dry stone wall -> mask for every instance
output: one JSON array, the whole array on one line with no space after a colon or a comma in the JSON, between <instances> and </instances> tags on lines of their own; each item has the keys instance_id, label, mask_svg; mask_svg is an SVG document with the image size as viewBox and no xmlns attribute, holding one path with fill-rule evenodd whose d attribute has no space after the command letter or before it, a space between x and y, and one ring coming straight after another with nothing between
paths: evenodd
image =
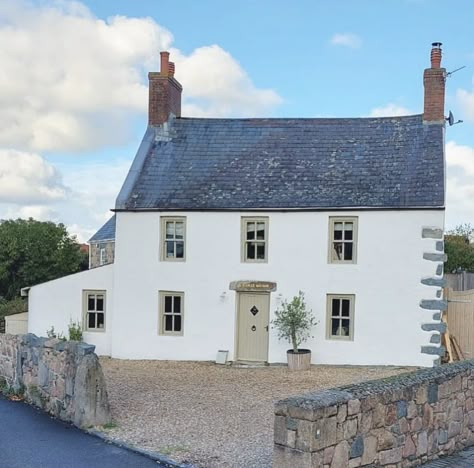
<instances>
[{"instance_id":1,"label":"dry stone wall","mask_svg":"<svg viewBox=\"0 0 474 468\"><path fill-rule=\"evenodd\" d=\"M110 411L104 376L97 356L94 352L95 347L81 342L66 342L56 339L39 338L33 334L24 335L0 335L0 378L7 387L24 394L26 401L35 405L63 420L71 422L81 427L102 425L111 421Z\"/></svg>"},{"instance_id":2,"label":"dry stone wall","mask_svg":"<svg viewBox=\"0 0 474 468\"><path fill-rule=\"evenodd\" d=\"M416 466L427 461L474 444L474 361L465 361L374 381L312 393L280 401L275 405L274 448L274 468L298 467L303 468L384 467L395 468Z\"/></svg>"}]
</instances>

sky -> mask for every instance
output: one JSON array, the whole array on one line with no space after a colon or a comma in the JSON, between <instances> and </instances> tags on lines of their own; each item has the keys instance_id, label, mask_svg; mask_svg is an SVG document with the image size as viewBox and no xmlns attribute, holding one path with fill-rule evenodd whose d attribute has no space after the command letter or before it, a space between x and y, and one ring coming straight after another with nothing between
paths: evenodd
<instances>
[{"instance_id":1,"label":"sky","mask_svg":"<svg viewBox=\"0 0 474 468\"><path fill-rule=\"evenodd\" d=\"M109 218L118 193L147 126L147 71L159 71L159 51L168 49L176 66L176 78L183 84L183 117L358 117L420 114L423 110L423 69L429 67L431 42L443 42L443 65L449 72L466 66L448 77L446 91L446 116L450 109L460 124L446 128L447 190L446 228L462 223L474 223L474 45L472 30L473 0L354 0L293 0L200 0L83 0L0 0L0 219L33 218L64 223L83 243Z\"/></svg>"}]
</instances>

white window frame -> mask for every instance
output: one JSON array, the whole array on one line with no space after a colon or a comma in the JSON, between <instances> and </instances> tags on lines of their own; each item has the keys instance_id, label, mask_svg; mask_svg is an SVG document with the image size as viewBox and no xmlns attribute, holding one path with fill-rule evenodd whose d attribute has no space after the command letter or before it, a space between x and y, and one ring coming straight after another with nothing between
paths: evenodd
<instances>
[{"instance_id":1,"label":"white window frame","mask_svg":"<svg viewBox=\"0 0 474 468\"><path fill-rule=\"evenodd\" d=\"M99 265L101 266L105 265L107 261L106 248L105 246L101 246L99 243Z\"/></svg>"},{"instance_id":2,"label":"white window frame","mask_svg":"<svg viewBox=\"0 0 474 468\"><path fill-rule=\"evenodd\" d=\"M186 217L174 216L161 216L160 219L161 226L160 230L161 232L160 255L161 261L172 262L184 262L186 259ZM166 226L167 222L183 222L183 258L176 258L176 242L182 241L175 238L172 240L166 240ZM166 254L167 253L166 244L168 242L175 242L175 257L167 257Z\"/></svg>"},{"instance_id":3,"label":"white window frame","mask_svg":"<svg viewBox=\"0 0 474 468\"><path fill-rule=\"evenodd\" d=\"M326 338L329 340L354 341L354 326L355 294L327 294L326 334ZM333 318L340 321L340 327L342 324L342 320L349 320L349 335L332 335L332 324ZM333 299L346 300L350 300L349 309L349 317L342 316L342 301L340 305L339 315L333 315L332 304Z\"/></svg>"},{"instance_id":4,"label":"white window frame","mask_svg":"<svg viewBox=\"0 0 474 468\"><path fill-rule=\"evenodd\" d=\"M184 314L185 308L184 304L185 300L185 296L184 292L176 291L159 291L159 321L158 334L164 336L184 336ZM181 315L181 330L177 332L178 331L165 331L165 315ZM165 299L168 295L173 297L173 306L174 304L174 297L181 297L181 302L180 311L178 314L173 311L170 313L165 313Z\"/></svg>"},{"instance_id":5,"label":"white window frame","mask_svg":"<svg viewBox=\"0 0 474 468\"><path fill-rule=\"evenodd\" d=\"M106 332L106 325L107 319L106 314L107 304L106 306L107 299L105 290L83 290L83 328L84 332L101 333ZM88 304L90 295L96 295L94 296L103 295L103 310L101 311L94 310L94 311L89 310ZM103 313L104 317L103 328L97 327L89 328L89 317L88 317L90 313ZM95 320L97 326L98 319L97 314ZM96 305L98 303L95 301Z\"/></svg>"},{"instance_id":6,"label":"white window frame","mask_svg":"<svg viewBox=\"0 0 474 468\"><path fill-rule=\"evenodd\" d=\"M357 246L358 242L358 217L329 217L328 256L328 263L335 264L357 264L357 254L358 250ZM353 223L353 237L352 241L347 241L343 239L339 240L334 239L334 228L336 223ZM341 243L343 244L352 243L352 260L334 259L333 256L334 244ZM343 249L344 252L344 246Z\"/></svg>"},{"instance_id":7,"label":"white window frame","mask_svg":"<svg viewBox=\"0 0 474 468\"><path fill-rule=\"evenodd\" d=\"M269 217L241 217L241 262L246 263L268 263L269 247ZM253 239L255 240L247 240L247 223L264 223L264 240ZM247 258L247 243L264 243L265 254L263 259L252 258ZM256 255L256 248L255 253Z\"/></svg>"}]
</instances>

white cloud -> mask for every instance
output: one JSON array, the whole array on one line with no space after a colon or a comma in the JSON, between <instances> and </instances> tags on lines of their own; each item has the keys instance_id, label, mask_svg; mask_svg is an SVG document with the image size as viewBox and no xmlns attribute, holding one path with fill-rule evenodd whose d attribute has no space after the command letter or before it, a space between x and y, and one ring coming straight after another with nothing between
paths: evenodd
<instances>
[{"instance_id":1,"label":"white cloud","mask_svg":"<svg viewBox=\"0 0 474 468\"><path fill-rule=\"evenodd\" d=\"M67 190L62 181L60 173L50 164L37 154L22 152L15 150L6 150L0 149L0 203L13 203L36 204L52 202L65 198Z\"/></svg>"},{"instance_id":2,"label":"white cloud","mask_svg":"<svg viewBox=\"0 0 474 468\"><path fill-rule=\"evenodd\" d=\"M456 99L462 111L466 117L469 121L474 122L474 89L472 92L462 89L458 89L456 93Z\"/></svg>"},{"instance_id":3,"label":"white cloud","mask_svg":"<svg viewBox=\"0 0 474 468\"><path fill-rule=\"evenodd\" d=\"M0 146L11 147L28 151L79 151L99 148L106 145L125 143L134 116L145 115L148 97L146 71L158 69L158 51L172 47L173 34L150 18L134 18L115 16L104 20L96 18L82 3L69 1L32 3L20 0L2 0L0 7L0 84ZM217 115L255 115L269 112L282 101L274 91L256 88L240 65L226 52L217 45L197 49L187 56L174 49L171 59L177 62L177 75L184 83L184 110L190 116Z\"/></svg>"},{"instance_id":4,"label":"white cloud","mask_svg":"<svg viewBox=\"0 0 474 468\"><path fill-rule=\"evenodd\" d=\"M474 224L474 205L472 201L474 200L474 148L468 146L458 145L453 141L446 143L446 149L447 171L448 175L447 180L446 224L449 229L461 223L469 223Z\"/></svg>"},{"instance_id":5,"label":"white cloud","mask_svg":"<svg viewBox=\"0 0 474 468\"><path fill-rule=\"evenodd\" d=\"M362 45L362 39L358 35L351 33L336 33L331 37L330 42L332 45L336 45L341 46L352 48L360 48Z\"/></svg>"},{"instance_id":6,"label":"white cloud","mask_svg":"<svg viewBox=\"0 0 474 468\"><path fill-rule=\"evenodd\" d=\"M267 89L259 89L254 86L247 74L236 60L227 52L217 45L199 48L187 57L177 51L173 54L177 69L176 76L183 86L186 99L183 106L183 115L201 117L207 116L220 117L244 116L249 117L268 115L282 100L275 91Z\"/></svg>"},{"instance_id":7,"label":"white cloud","mask_svg":"<svg viewBox=\"0 0 474 468\"><path fill-rule=\"evenodd\" d=\"M384 117L410 115L414 113L407 108L393 103L390 103L385 106L379 107L372 109L369 116L372 117Z\"/></svg>"}]
</instances>

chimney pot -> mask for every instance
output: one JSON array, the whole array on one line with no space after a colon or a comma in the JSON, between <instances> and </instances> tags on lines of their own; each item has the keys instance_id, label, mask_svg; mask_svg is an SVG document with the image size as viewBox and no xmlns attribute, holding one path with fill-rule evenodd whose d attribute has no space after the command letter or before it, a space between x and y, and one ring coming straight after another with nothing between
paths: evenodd
<instances>
[{"instance_id":1,"label":"chimney pot","mask_svg":"<svg viewBox=\"0 0 474 468\"><path fill-rule=\"evenodd\" d=\"M161 61L160 68L160 73L165 76L168 76L169 72L169 52L165 51L161 51L160 54Z\"/></svg>"},{"instance_id":2,"label":"chimney pot","mask_svg":"<svg viewBox=\"0 0 474 468\"><path fill-rule=\"evenodd\" d=\"M175 70L175 66L174 62L169 62L169 69L168 67L169 73L169 77L174 77Z\"/></svg>"},{"instance_id":3,"label":"chimney pot","mask_svg":"<svg viewBox=\"0 0 474 468\"><path fill-rule=\"evenodd\" d=\"M431 68L440 68L441 64L442 52L441 48L442 44L441 42L433 42L432 44L431 57Z\"/></svg>"}]
</instances>

